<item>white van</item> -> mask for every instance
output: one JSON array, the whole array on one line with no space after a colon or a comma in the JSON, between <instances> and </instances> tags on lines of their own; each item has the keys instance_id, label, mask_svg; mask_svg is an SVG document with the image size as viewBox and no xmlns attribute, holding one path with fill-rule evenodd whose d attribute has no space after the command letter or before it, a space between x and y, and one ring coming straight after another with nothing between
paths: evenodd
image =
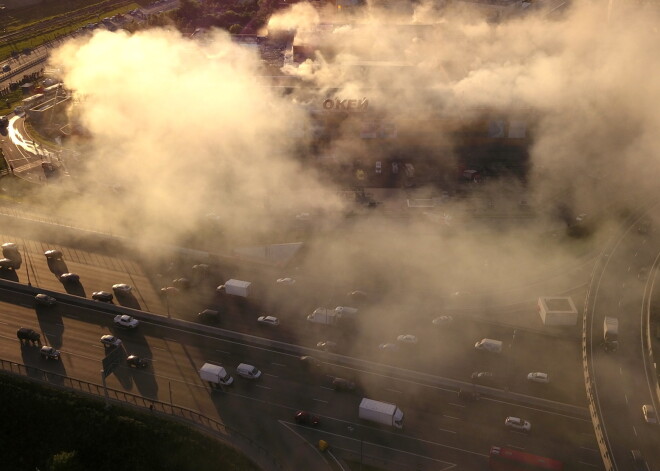
<instances>
[{"instance_id":1,"label":"white van","mask_svg":"<svg viewBox=\"0 0 660 471\"><path fill-rule=\"evenodd\" d=\"M475 343L475 349L495 353L501 353L502 349L502 341L491 339L485 338Z\"/></svg>"},{"instance_id":2,"label":"white van","mask_svg":"<svg viewBox=\"0 0 660 471\"><path fill-rule=\"evenodd\" d=\"M238 375L247 379L257 379L261 376L261 372L255 367L248 364L242 363L237 366L237 373Z\"/></svg>"}]
</instances>

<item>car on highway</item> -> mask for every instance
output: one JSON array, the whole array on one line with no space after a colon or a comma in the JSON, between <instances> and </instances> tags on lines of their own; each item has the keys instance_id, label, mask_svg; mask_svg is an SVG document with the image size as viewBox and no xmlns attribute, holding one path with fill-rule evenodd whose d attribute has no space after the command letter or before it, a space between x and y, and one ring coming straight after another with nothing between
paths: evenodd
<instances>
[{"instance_id":1,"label":"car on highway","mask_svg":"<svg viewBox=\"0 0 660 471\"><path fill-rule=\"evenodd\" d=\"M16 266L14 261L8 258L0 258L0 269L5 270L15 270Z\"/></svg>"},{"instance_id":2,"label":"car on highway","mask_svg":"<svg viewBox=\"0 0 660 471\"><path fill-rule=\"evenodd\" d=\"M240 363L237 367L236 371L238 375L244 378L249 379L256 379L260 378L261 374L263 373L254 366L244 363Z\"/></svg>"},{"instance_id":3,"label":"car on highway","mask_svg":"<svg viewBox=\"0 0 660 471\"><path fill-rule=\"evenodd\" d=\"M320 423L319 417L312 414L306 411L297 411L294 417L296 423L304 425L318 426Z\"/></svg>"},{"instance_id":4,"label":"car on highway","mask_svg":"<svg viewBox=\"0 0 660 471\"><path fill-rule=\"evenodd\" d=\"M527 376L527 380L531 382L540 383L549 383L550 381L549 376L547 373L539 372L530 372Z\"/></svg>"},{"instance_id":5,"label":"car on highway","mask_svg":"<svg viewBox=\"0 0 660 471\"><path fill-rule=\"evenodd\" d=\"M646 281L648 279L649 273L649 268L646 266L642 266L644 267L641 267L637 275L638 280L642 281Z\"/></svg>"},{"instance_id":6,"label":"car on highway","mask_svg":"<svg viewBox=\"0 0 660 471\"><path fill-rule=\"evenodd\" d=\"M139 324L139 320L129 315L118 315L114 317L114 325L120 327L130 329L135 329Z\"/></svg>"},{"instance_id":7,"label":"car on highway","mask_svg":"<svg viewBox=\"0 0 660 471\"><path fill-rule=\"evenodd\" d=\"M284 277L286 278L280 278L276 280L276 283L282 285L292 285L296 283L296 280L292 278L288 277Z\"/></svg>"},{"instance_id":8,"label":"car on highway","mask_svg":"<svg viewBox=\"0 0 660 471\"><path fill-rule=\"evenodd\" d=\"M40 334L34 330L30 328L21 327L17 331L17 337L21 342L26 341L26 342L39 343L40 341Z\"/></svg>"},{"instance_id":9,"label":"car on highway","mask_svg":"<svg viewBox=\"0 0 660 471\"><path fill-rule=\"evenodd\" d=\"M480 399L480 394L477 392L470 391L462 389L459 389L458 393L458 397L460 400L468 402L477 401Z\"/></svg>"},{"instance_id":10,"label":"car on highway","mask_svg":"<svg viewBox=\"0 0 660 471\"><path fill-rule=\"evenodd\" d=\"M122 340L115 336L111 335L103 335L100 340L103 345L107 347L120 347L122 344Z\"/></svg>"},{"instance_id":11,"label":"car on highway","mask_svg":"<svg viewBox=\"0 0 660 471\"><path fill-rule=\"evenodd\" d=\"M377 161L375 164L375 173L377 174L381 174L382 172L382 163L381 161Z\"/></svg>"},{"instance_id":12,"label":"car on highway","mask_svg":"<svg viewBox=\"0 0 660 471\"><path fill-rule=\"evenodd\" d=\"M397 337L397 341L404 344L416 344L418 343L418 339L415 335L409 334L402 334L404 335L400 335Z\"/></svg>"},{"instance_id":13,"label":"car on highway","mask_svg":"<svg viewBox=\"0 0 660 471\"><path fill-rule=\"evenodd\" d=\"M114 298L113 294L105 291L98 291L92 293L92 299L97 301L109 303L112 303Z\"/></svg>"},{"instance_id":14,"label":"car on highway","mask_svg":"<svg viewBox=\"0 0 660 471\"><path fill-rule=\"evenodd\" d=\"M52 249L51 249L46 251L45 250L44 254L47 260L62 260L63 256L62 252L60 250Z\"/></svg>"},{"instance_id":15,"label":"car on highway","mask_svg":"<svg viewBox=\"0 0 660 471\"><path fill-rule=\"evenodd\" d=\"M656 413L653 405L645 404L642 407L642 411L644 419L647 423L653 424L657 424L658 423Z\"/></svg>"},{"instance_id":16,"label":"car on highway","mask_svg":"<svg viewBox=\"0 0 660 471\"><path fill-rule=\"evenodd\" d=\"M634 449L630 451L633 465L633 471L649 471L645 460L640 450Z\"/></svg>"},{"instance_id":17,"label":"car on highway","mask_svg":"<svg viewBox=\"0 0 660 471\"><path fill-rule=\"evenodd\" d=\"M57 301L54 297L47 295L43 293L38 293L40 294L35 295L35 304L41 306L51 306L55 305Z\"/></svg>"},{"instance_id":18,"label":"car on highway","mask_svg":"<svg viewBox=\"0 0 660 471\"><path fill-rule=\"evenodd\" d=\"M339 377L335 377L332 382L333 389L336 391L353 391L357 388L355 382Z\"/></svg>"},{"instance_id":19,"label":"car on highway","mask_svg":"<svg viewBox=\"0 0 660 471\"><path fill-rule=\"evenodd\" d=\"M75 273L65 273L59 276L59 280L63 283L78 283L80 279L79 275Z\"/></svg>"},{"instance_id":20,"label":"car on highway","mask_svg":"<svg viewBox=\"0 0 660 471\"><path fill-rule=\"evenodd\" d=\"M259 316L257 319L258 322L262 324L274 326L278 326L280 322L278 318L273 316Z\"/></svg>"},{"instance_id":21,"label":"car on highway","mask_svg":"<svg viewBox=\"0 0 660 471\"><path fill-rule=\"evenodd\" d=\"M400 348L397 344L391 343L381 343L378 348L382 351L391 352L395 352L399 350Z\"/></svg>"},{"instance_id":22,"label":"car on highway","mask_svg":"<svg viewBox=\"0 0 660 471\"><path fill-rule=\"evenodd\" d=\"M60 355L61 355L60 351L50 346L42 346L40 350L40 353L41 357L47 360L51 359L56 360L60 360Z\"/></svg>"},{"instance_id":23,"label":"car on highway","mask_svg":"<svg viewBox=\"0 0 660 471\"><path fill-rule=\"evenodd\" d=\"M319 341L317 344L317 348L324 351L332 351L336 349L338 344L332 341Z\"/></svg>"},{"instance_id":24,"label":"car on highway","mask_svg":"<svg viewBox=\"0 0 660 471\"><path fill-rule=\"evenodd\" d=\"M317 359L316 358L311 356L306 355L300 357L301 364L306 368L309 369L317 369L322 367L322 363Z\"/></svg>"},{"instance_id":25,"label":"car on highway","mask_svg":"<svg viewBox=\"0 0 660 471\"><path fill-rule=\"evenodd\" d=\"M451 325L453 322L453 317L448 315L444 315L437 317L432 320L432 324L437 327L441 327Z\"/></svg>"},{"instance_id":26,"label":"car on highway","mask_svg":"<svg viewBox=\"0 0 660 471\"><path fill-rule=\"evenodd\" d=\"M126 358L126 362L129 367L140 368L144 368L148 366L148 361L136 355L130 355Z\"/></svg>"},{"instance_id":27,"label":"car on highway","mask_svg":"<svg viewBox=\"0 0 660 471\"><path fill-rule=\"evenodd\" d=\"M531 431L531 424L530 422L517 417L510 416L506 418L504 424L506 428L527 433Z\"/></svg>"},{"instance_id":28,"label":"car on highway","mask_svg":"<svg viewBox=\"0 0 660 471\"><path fill-rule=\"evenodd\" d=\"M474 382L484 383L488 383L493 381L494 377L493 373L489 371L484 371L478 372L476 371L471 374L471 380Z\"/></svg>"},{"instance_id":29,"label":"car on highway","mask_svg":"<svg viewBox=\"0 0 660 471\"><path fill-rule=\"evenodd\" d=\"M112 286L113 292L114 290L115 295L125 294L129 294L132 290L132 286L129 285L124 283L118 283L120 284L115 284Z\"/></svg>"},{"instance_id":30,"label":"car on highway","mask_svg":"<svg viewBox=\"0 0 660 471\"><path fill-rule=\"evenodd\" d=\"M185 290L190 289L191 285L190 279L183 277L179 278L172 281L172 286L180 290Z\"/></svg>"}]
</instances>

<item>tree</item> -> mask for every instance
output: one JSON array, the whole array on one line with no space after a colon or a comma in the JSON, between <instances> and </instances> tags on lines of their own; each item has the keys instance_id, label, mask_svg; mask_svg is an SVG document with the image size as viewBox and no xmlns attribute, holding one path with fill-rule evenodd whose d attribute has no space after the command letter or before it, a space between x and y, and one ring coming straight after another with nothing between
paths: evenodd
<instances>
[{"instance_id":1,"label":"tree","mask_svg":"<svg viewBox=\"0 0 660 471\"><path fill-rule=\"evenodd\" d=\"M229 29L229 33L233 35L234 34L240 34L241 30L242 30L242 26L238 24L233 24Z\"/></svg>"},{"instance_id":2,"label":"tree","mask_svg":"<svg viewBox=\"0 0 660 471\"><path fill-rule=\"evenodd\" d=\"M51 463L49 469L51 471L84 471L84 467L82 466L75 450L70 452L63 451L55 455L51 459Z\"/></svg>"}]
</instances>

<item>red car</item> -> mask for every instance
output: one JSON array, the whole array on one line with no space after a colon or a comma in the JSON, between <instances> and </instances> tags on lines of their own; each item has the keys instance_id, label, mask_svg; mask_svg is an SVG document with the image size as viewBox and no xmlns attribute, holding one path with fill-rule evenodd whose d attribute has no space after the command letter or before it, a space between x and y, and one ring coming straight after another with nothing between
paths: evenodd
<instances>
[{"instance_id":1,"label":"red car","mask_svg":"<svg viewBox=\"0 0 660 471\"><path fill-rule=\"evenodd\" d=\"M316 416L306 411L298 411L294 417L295 421L299 424L317 426L320 424L320 419Z\"/></svg>"}]
</instances>

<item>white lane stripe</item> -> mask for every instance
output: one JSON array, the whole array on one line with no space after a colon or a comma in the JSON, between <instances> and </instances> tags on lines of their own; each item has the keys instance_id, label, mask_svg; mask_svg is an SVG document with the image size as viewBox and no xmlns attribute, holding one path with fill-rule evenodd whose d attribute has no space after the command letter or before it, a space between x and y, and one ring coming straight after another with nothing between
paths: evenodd
<instances>
[{"instance_id":1,"label":"white lane stripe","mask_svg":"<svg viewBox=\"0 0 660 471\"><path fill-rule=\"evenodd\" d=\"M277 363L273 362L272 365L280 366L282 367L286 367L287 365L279 363Z\"/></svg>"},{"instance_id":2,"label":"white lane stripe","mask_svg":"<svg viewBox=\"0 0 660 471\"><path fill-rule=\"evenodd\" d=\"M231 353L229 352L224 351L220 350L215 350L216 352L221 353L227 355L231 355Z\"/></svg>"},{"instance_id":3,"label":"white lane stripe","mask_svg":"<svg viewBox=\"0 0 660 471\"><path fill-rule=\"evenodd\" d=\"M447 404L450 405L457 407L465 408L466 406L461 404L449 403Z\"/></svg>"},{"instance_id":4,"label":"white lane stripe","mask_svg":"<svg viewBox=\"0 0 660 471\"><path fill-rule=\"evenodd\" d=\"M260 385L256 385L256 387L259 387L265 389L271 389L271 388L266 386Z\"/></svg>"},{"instance_id":5,"label":"white lane stripe","mask_svg":"<svg viewBox=\"0 0 660 471\"><path fill-rule=\"evenodd\" d=\"M325 403L327 404L329 402L321 399L319 399L313 398L314 401Z\"/></svg>"}]
</instances>

